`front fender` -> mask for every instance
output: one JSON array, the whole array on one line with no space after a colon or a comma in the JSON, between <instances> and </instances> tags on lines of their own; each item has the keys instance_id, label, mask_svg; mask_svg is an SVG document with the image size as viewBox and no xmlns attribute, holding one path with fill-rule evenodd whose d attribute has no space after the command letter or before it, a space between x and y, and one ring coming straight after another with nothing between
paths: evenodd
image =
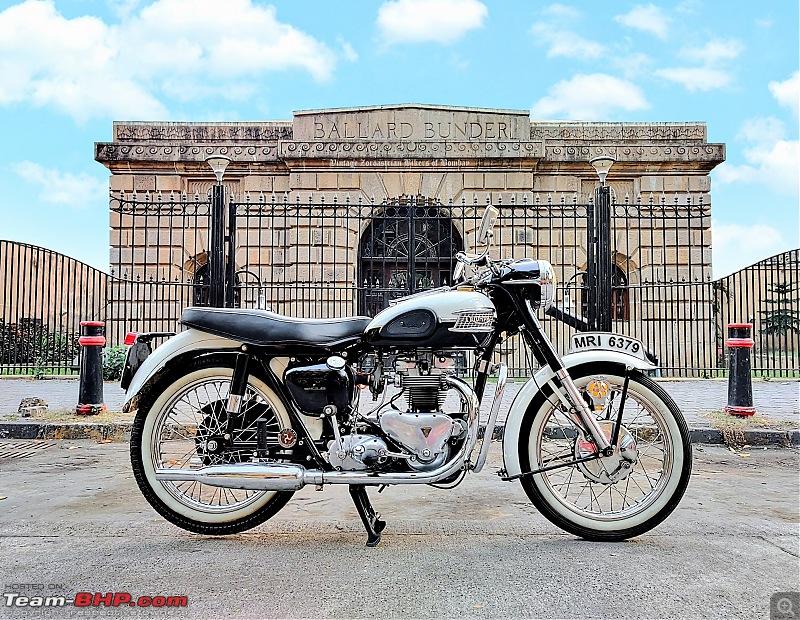
<instances>
[{"instance_id":1,"label":"front fender","mask_svg":"<svg viewBox=\"0 0 800 620\"><path fill-rule=\"evenodd\" d=\"M521 474L518 449L522 420L530 404L540 390L539 386L543 386L556 375L549 366L544 366L525 384L515 397L512 403L506 420L503 438L503 450L504 466L509 475ZM593 362L604 362L632 367L643 371L654 370L656 366L631 355L622 352L603 350L583 351L563 356L562 361L567 369Z\"/></svg>"},{"instance_id":2,"label":"front fender","mask_svg":"<svg viewBox=\"0 0 800 620\"><path fill-rule=\"evenodd\" d=\"M132 379L126 391L126 401L122 409L125 413L138 408L138 399L142 391L156 375L162 369L172 360L193 351L213 351L213 352L237 349L242 343L196 330L189 329L172 337L156 348L154 352L145 359Z\"/></svg>"}]
</instances>

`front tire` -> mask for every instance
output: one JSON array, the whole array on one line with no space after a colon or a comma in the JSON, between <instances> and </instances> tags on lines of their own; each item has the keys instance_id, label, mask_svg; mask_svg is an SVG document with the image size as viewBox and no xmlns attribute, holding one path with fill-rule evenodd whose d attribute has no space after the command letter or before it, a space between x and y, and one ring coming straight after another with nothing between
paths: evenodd
<instances>
[{"instance_id":1,"label":"front tire","mask_svg":"<svg viewBox=\"0 0 800 620\"><path fill-rule=\"evenodd\" d=\"M631 371L622 425L634 443L635 461L623 463L627 474L611 483L603 461L592 461L522 478L522 486L533 503L546 518L564 530L586 539L598 541L620 541L642 534L662 522L675 508L685 492L691 473L692 456L688 428L676 404L655 382L637 371ZM551 465L560 460L571 461L578 455L594 452L593 444L587 442L560 401L552 393L540 395L533 400L522 422L518 449L522 471L529 471ZM616 419L625 372L621 365L598 362L570 369L570 375L580 391L585 394L589 388L596 389L597 381L605 382L609 389L605 408L595 413L609 431Z\"/></svg>"},{"instance_id":2,"label":"front tire","mask_svg":"<svg viewBox=\"0 0 800 620\"><path fill-rule=\"evenodd\" d=\"M155 479L155 470L161 468L197 469L210 464L244 462L254 457L253 448L236 446L254 443L257 419L266 419L268 438L274 440L281 429L291 427L289 419L279 399L260 378L251 374L242 401L242 421L233 433L234 447L212 453L207 448L209 439L221 435L226 423L226 402L233 370L233 359L223 356L211 356L194 359L168 372L143 396L132 427L130 450L134 477L145 498L156 511L173 524L192 532L209 535L222 535L242 532L258 525L275 515L292 498L293 492L249 491L208 486L200 483L159 481Z\"/></svg>"}]
</instances>

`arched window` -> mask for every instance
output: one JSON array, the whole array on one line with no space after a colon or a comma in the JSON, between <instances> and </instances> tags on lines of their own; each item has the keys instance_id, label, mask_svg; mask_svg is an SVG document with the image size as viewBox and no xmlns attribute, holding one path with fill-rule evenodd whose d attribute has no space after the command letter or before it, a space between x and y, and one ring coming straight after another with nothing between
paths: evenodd
<instances>
[{"instance_id":1,"label":"arched window","mask_svg":"<svg viewBox=\"0 0 800 620\"><path fill-rule=\"evenodd\" d=\"M210 293L209 286L210 281L208 263L201 265L196 269L193 278L193 306L208 306Z\"/></svg>"},{"instance_id":2,"label":"arched window","mask_svg":"<svg viewBox=\"0 0 800 620\"><path fill-rule=\"evenodd\" d=\"M428 289L451 284L455 253L463 249L461 235L438 201L422 197L403 196L385 203L380 213L365 230L360 243L359 284L361 289L360 312L373 315L389 305L390 300Z\"/></svg>"},{"instance_id":3,"label":"arched window","mask_svg":"<svg viewBox=\"0 0 800 620\"><path fill-rule=\"evenodd\" d=\"M629 317L629 294L628 281L626 275L618 265L614 264L612 267L612 275L611 284L612 288L611 315L613 320L627 320ZM584 283L581 290L581 312L584 317L588 317L588 301L589 297L586 287L586 275L583 279Z\"/></svg>"},{"instance_id":4,"label":"arched window","mask_svg":"<svg viewBox=\"0 0 800 620\"><path fill-rule=\"evenodd\" d=\"M193 296L192 300L194 306L209 306L210 300L210 275L208 262L197 267L194 274L192 283L193 285ZM233 304L234 307L241 307L242 285L239 275L237 274L234 279Z\"/></svg>"}]
</instances>

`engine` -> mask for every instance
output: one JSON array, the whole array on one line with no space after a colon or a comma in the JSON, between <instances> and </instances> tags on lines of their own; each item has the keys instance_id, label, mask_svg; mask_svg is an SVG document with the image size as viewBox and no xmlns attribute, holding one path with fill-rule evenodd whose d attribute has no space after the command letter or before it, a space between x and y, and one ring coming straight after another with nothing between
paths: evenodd
<instances>
[{"instance_id":1,"label":"engine","mask_svg":"<svg viewBox=\"0 0 800 620\"><path fill-rule=\"evenodd\" d=\"M342 434L328 445L329 462L335 467L344 470L358 470L396 468L418 471L430 471L445 464L467 436L466 413L461 411L446 414L443 410L449 389L443 378L456 373L457 359L447 353L419 351L399 353L386 362L386 369L380 361L372 376L380 378L381 386L371 386L376 395L384 390L383 381L389 379L383 395L385 404L377 408L376 415L365 417L351 426L351 432ZM381 436L373 434L379 428Z\"/></svg>"}]
</instances>

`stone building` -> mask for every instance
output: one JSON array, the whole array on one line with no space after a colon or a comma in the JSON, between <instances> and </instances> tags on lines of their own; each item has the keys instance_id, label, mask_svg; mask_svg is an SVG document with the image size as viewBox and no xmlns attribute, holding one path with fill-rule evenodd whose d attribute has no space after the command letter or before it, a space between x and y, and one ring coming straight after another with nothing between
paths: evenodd
<instances>
[{"instance_id":1,"label":"stone building","mask_svg":"<svg viewBox=\"0 0 800 620\"><path fill-rule=\"evenodd\" d=\"M586 267L586 223L577 205L588 205L599 180L589 161L600 154L616 159L607 180L618 204L633 206L616 214L613 235L615 277L620 287L653 282L702 282L711 278L710 171L725 159L725 145L707 143L705 123L622 123L531 120L527 111L416 105L397 105L295 112L292 121L212 123L114 122L113 141L97 143L95 158L111 171L111 265L117 277L196 283L204 281L209 246L207 210L179 210L177 203L205 202L214 179L205 159L218 154L231 158L223 183L239 205L234 266L247 305L255 305L255 291L244 291L251 275L260 280L257 288L275 310L309 316L374 311L387 303L391 290L406 292L448 282L451 264L450 251L473 249L475 221L486 202L505 205L497 252L505 256L537 255L559 265L562 282ZM409 201L426 206L427 223L400 225L398 209ZM654 317L664 295L636 301L638 321ZM616 319L631 319L628 296L616 298ZM140 211L124 206L134 200L173 206ZM375 250L377 239L384 240L394 234L392 249ZM405 235L416 259L396 239ZM642 217L643 212L661 208L660 217ZM176 306L200 300L196 298L175 299Z\"/></svg>"}]
</instances>

